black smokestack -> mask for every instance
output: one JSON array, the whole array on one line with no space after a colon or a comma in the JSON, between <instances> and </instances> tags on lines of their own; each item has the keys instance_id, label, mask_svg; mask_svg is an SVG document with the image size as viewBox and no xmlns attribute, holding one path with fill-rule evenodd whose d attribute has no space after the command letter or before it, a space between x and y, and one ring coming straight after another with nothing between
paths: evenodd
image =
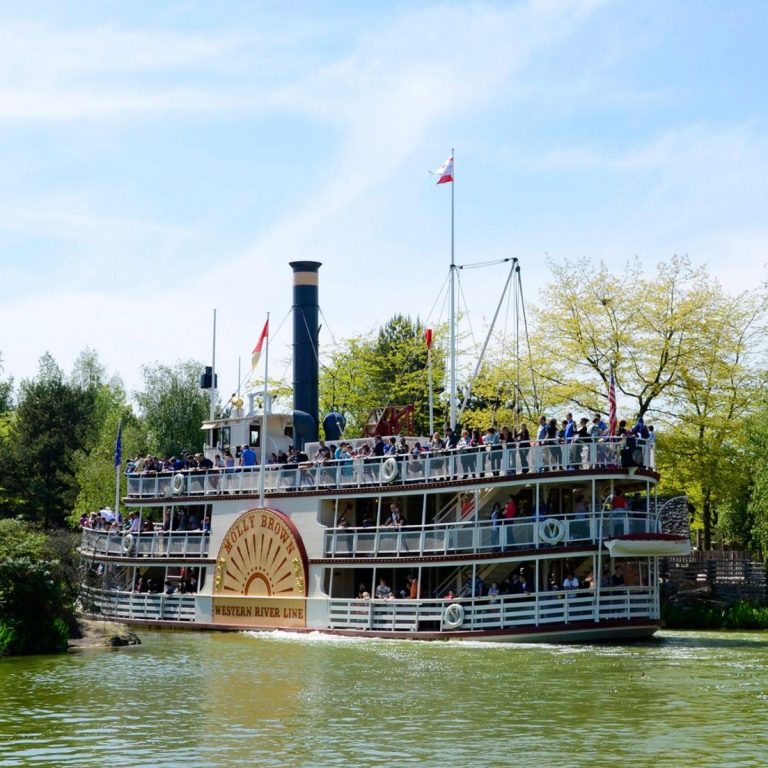
<instances>
[{"instance_id":1,"label":"black smokestack","mask_svg":"<svg viewBox=\"0 0 768 768\"><path fill-rule=\"evenodd\" d=\"M294 410L306 415L295 414L294 423L298 432L295 443L302 448L305 442L318 440L318 377L319 366L318 357L318 273L321 263L313 261L297 261L289 263L294 272L293 295L293 371Z\"/></svg>"}]
</instances>

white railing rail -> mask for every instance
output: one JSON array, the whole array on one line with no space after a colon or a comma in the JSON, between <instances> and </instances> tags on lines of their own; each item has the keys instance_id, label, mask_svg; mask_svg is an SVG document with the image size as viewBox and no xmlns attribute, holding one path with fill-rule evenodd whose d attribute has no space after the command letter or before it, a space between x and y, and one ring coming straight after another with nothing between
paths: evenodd
<instances>
[{"instance_id":1,"label":"white railing rail","mask_svg":"<svg viewBox=\"0 0 768 768\"><path fill-rule=\"evenodd\" d=\"M602 538L635 533L652 533L656 531L656 522L650 513L625 510L616 510L603 519L573 514L539 517L519 517L495 527L490 520L472 521L396 527L330 528L324 532L324 557L352 558L357 557L446 555L512 551L516 549L544 548L569 544L592 543L599 540L602 527Z\"/></svg>"},{"instance_id":2,"label":"white railing rail","mask_svg":"<svg viewBox=\"0 0 768 768\"><path fill-rule=\"evenodd\" d=\"M202 531L141 532L133 533L121 531L102 531L90 529L83 529L80 547L81 553L87 555L116 556L129 558L148 557L204 558L208 556L210 537L210 533Z\"/></svg>"},{"instance_id":3,"label":"white railing rail","mask_svg":"<svg viewBox=\"0 0 768 768\"><path fill-rule=\"evenodd\" d=\"M410 483L439 482L506 475L513 476L529 472L593 470L603 468L625 467L629 469L640 466L654 469L653 445L637 439L635 449L627 449L625 438L604 438L598 441L588 440L562 444L534 444L491 451L486 447L439 452L414 458L409 456L357 458L322 463L267 465L265 469L264 488L271 492L318 489L379 486L383 484L404 485ZM172 473L127 474L127 497L204 496L226 493L258 493L261 466L208 470L191 470ZM389 479L393 457L397 471L393 479Z\"/></svg>"},{"instance_id":4,"label":"white railing rail","mask_svg":"<svg viewBox=\"0 0 768 768\"><path fill-rule=\"evenodd\" d=\"M390 600L330 599L329 604L329 626L333 629L352 629L378 631L438 631L449 635L454 631L475 631L574 623L583 621L649 618L656 619L658 613L654 596L647 587L611 587L604 590L598 598L592 589L445 600ZM459 626L446 627L446 609L453 604L461 605L463 617Z\"/></svg>"},{"instance_id":5,"label":"white railing rail","mask_svg":"<svg viewBox=\"0 0 768 768\"><path fill-rule=\"evenodd\" d=\"M173 594L132 592L96 589L91 587L81 587L80 600L86 612L97 613L109 618L123 620L194 621L196 613L195 606L196 599L194 594Z\"/></svg>"}]
</instances>

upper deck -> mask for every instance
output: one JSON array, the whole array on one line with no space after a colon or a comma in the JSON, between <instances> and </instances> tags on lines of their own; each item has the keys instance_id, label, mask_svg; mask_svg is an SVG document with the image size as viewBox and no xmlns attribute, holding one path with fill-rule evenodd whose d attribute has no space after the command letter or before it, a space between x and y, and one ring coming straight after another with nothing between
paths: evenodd
<instances>
[{"instance_id":1,"label":"upper deck","mask_svg":"<svg viewBox=\"0 0 768 768\"><path fill-rule=\"evenodd\" d=\"M491 449L486 446L461 450L451 450L417 456L406 455L346 459L296 464L269 464L264 469L263 487L267 495L286 495L310 492L331 493L338 490L364 490L384 486L433 485L437 489L452 483L470 484L495 478L500 481L545 474L552 477L622 472L632 474L639 468L655 471L655 444L639 440L628 448L626 438L602 438L596 441L590 439L568 443L519 445ZM128 473L126 503L140 500L215 496L237 494L256 494L260 491L262 467L257 466L159 473Z\"/></svg>"}]
</instances>

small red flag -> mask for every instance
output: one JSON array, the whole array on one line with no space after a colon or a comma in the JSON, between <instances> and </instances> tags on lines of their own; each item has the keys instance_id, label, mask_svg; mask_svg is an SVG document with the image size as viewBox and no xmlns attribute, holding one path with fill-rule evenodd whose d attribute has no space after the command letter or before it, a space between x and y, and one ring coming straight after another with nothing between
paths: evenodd
<instances>
[{"instance_id":1,"label":"small red flag","mask_svg":"<svg viewBox=\"0 0 768 768\"><path fill-rule=\"evenodd\" d=\"M432 174L438 177L436 184L451 183L454 181L454 161L453 156L451 156Z\"/></svg>"},{"instance_id":2,"label":"small red flag","mask_svg":"<svg viewBox=\"0 0 768 768\"><path fill-rule=\"evenodd\" d=\"M263 345L265 339L268 335L268 329L269 321L267 320L256 344L252 352L252 369L253 371L256 367L260 358Z\"/></svg>"},{"instance_id":3,"label":"small red flag","mask_svg":"<svg viewBox=\"0 0 768 768\"><path fill-rule=\"evenodd\" d=\"M425 340L426 344L428 350L430 350L432 345L432 329L427 328L424 335Z\"/></svg>"}]
</instances>

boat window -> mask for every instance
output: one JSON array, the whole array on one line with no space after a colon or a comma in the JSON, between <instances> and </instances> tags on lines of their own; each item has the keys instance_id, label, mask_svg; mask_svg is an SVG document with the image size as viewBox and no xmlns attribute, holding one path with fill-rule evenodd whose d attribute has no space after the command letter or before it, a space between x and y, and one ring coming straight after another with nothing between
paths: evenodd
<instances>
[{"instance_id":1,"label":"boat window","mask_svg":"<svg viewBox=\"0 0 768 768\"><path fill-rule=\"evenodd\" d=\"M249 444L254 447L258 447L260 444L260 430L258 426L251 424L249 427Z\"/></svg>"},{"instance_id":2,"label":"boat window","mask_svg":"<svg viewBox=\"0 0 768 768\"><path fill-rule=\"evenodd\" d=\"M221 428L221 440L216 444L221 447L226 447L231 445L231 428L228 426Z\"/></svg>"},{"instance_id":3,"label":"boat window","mask_svg":"<svg viewBox=\"0 0 768 768\"><path fill-rule=\"evenodd\" d=\"M293 439L293 424L289 423L287 424L286 424L283 431L283 435L291 439Z\"/></svg>"}]
</instances>

